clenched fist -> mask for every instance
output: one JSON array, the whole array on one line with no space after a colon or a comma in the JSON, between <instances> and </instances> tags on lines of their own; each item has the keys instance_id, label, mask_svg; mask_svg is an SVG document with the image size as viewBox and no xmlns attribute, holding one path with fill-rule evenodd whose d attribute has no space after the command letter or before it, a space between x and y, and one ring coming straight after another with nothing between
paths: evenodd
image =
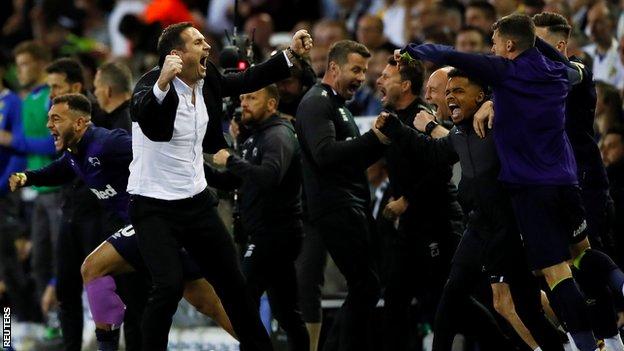
<instances>
[{"instance_id":1,"label":"clenched fist","mask_svg":"<svg viewBox=\"0 0 624 351\"><path fill-rule=\"evenodd\" d=\"M310 51L313 46L313 41L309 33L305 30L300 30L295 33L293 37L290 45L290 49L296 54L300 56L306 54Z\"/></svg>"},{"instance_id":2,"label":"clenched fist","mask_svg":"<svg viewBox=\"0 0 624 351\"><path fill-rule=\"evenodd\" d=\"M167 85L182 71L183 62L180 56L172 54L166 56L164 62L162 66L160 75L157 84L161 91L165 91L167 89Z\"/></svg>"},{"instance_id":3,"label":"clenched fist","mask_svg":"<svg viewBox=\"0 0 624 351\"><path fill-rule=\"evenodd\" d=\"M15 173L10 176L9 180L9 184L11 191L15 191L20 188L24 186L27 180L27 176L23 173Z\"/></svg>"},{"instance_id":4,"label":"clenched fist","mask_svg":"<svg viewBox=\"0 0 624 351\"><path fill-rule=\"evenodd\" d=\"M414 127L418 130L422 132L425 132L427 124L430 122L435 121L435 117L429 113L423 110L416 115L416 116L413 122Z\"/></svg>"},{"instance_id":5,"label":"clenched fist","mask_svg":"<svg viewBox=\"0 0 624 351\"><path fill-rule=\"evenodd\" d=\"M222 149L217 152L217 153L213 155L213 161L215 165L220 166L225 166L230 155L229 151L226 149Z\"/></svg>"}]
</instances>

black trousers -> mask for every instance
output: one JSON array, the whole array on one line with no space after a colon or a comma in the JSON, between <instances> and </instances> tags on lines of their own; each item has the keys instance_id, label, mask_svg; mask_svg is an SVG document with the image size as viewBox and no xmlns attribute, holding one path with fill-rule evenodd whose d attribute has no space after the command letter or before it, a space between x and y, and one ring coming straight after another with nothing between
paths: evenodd
<instances>
[{"instance_id":1,"label":"black trousers","mask_svg":"<svg viewBox=\"0 0 624 351\"><path fill-rule=\"evenodd\" d=\"M327 250L320 234L310 223L304 221L304 236L301 251L295 263L297 274L297 279L300 305L303 319L306 323L321 323L322 319L322 310L321 305L322 293L321 293L324 282L324 276L327 260Z\"/></svg>"},{"instance_id":2,"label":"black trousers","mask_svg":"<svg viewBox=\"0 0 624 351\"><path fill-rule=\"evenodd\" d=\"M450 220L445 221L443 219L430 221L436 225L424 226L422 220L419 225L411 221L399 226L399 232L391 248L388 271L387 283L384 293L383 331L384 337L384 350L393 351L408 350L410 342L415 333L410 324L410 317L418 317L417 322L433 324L437 306L449 273L451 259L456 249L460 233L454 234ZM412 313L411 302L414 297L419 302L418 315Z\"/></svg>"},{"instance_id":3,"label":"black trousers","mask_svg":"<svg viewBox=\"0 0 624 351\"><path fill-rule=\"evenodd\" d=\"M309 351L309 336L298 307L297 281L294 263L301 249L301 229L286 233L263 233L262 235L252 236L243 258L243 268L249 290L255 302L259 305L262 294L267 291L272 313L286 333L288 338L288 350L293 351Z\"/></svg>"},{"instance_id":4,"label":"black trousers","mask_svg":"<svg viewBox=\"0 0 624 351\"><path fill-rule=\"evenodd\" d=\"M379 280L373 266L370 226L370 222L364 209L356 207L345 207L333 211L319 218L312 223L321 234L326 247L340 271L345 276L348 286L348 295L338 314L325 343L323 350L360 351L370 350L372 345L370 341L371 331L372 315L380 294Z\"/></svg>"},{"instance_id":5,"label":"black trousers","mask_svg":"<svg viewBox=\"0 0 624 351\"><path fill-rule=\"evenodd\" d=\"M195 261L205 277L214 287L239 339L241 351L259 351L272 350L271 342L260 320L257 307L247 289L233 241L216 212L216 202L207 189L205 191L193 197L181 200L167 201L138 196L132 196L130 203L130 215L137 237L139 248L152 279L152 289L142 318L143 350L150 351L167 350L168 336L173 317L183 293L183 278L179 250L183 246Z\"/></svg>"}]
</instances>

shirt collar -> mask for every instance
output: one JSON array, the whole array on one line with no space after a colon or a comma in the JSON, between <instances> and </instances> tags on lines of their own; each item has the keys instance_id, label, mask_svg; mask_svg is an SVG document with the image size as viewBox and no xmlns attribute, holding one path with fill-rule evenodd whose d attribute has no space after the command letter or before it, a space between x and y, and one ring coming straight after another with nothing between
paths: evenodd
<instances>
[{"instance_id":1,"label":"shirt collar","mask_svg":"<svg viewBox=\"0 0 624 351\"><path fill-rule=\"evenodd\" d=\"M174 86L177 92L181 94L190 95L194 92L193 91L190 86L189 86L183 81L179 78L175 77L173 81ZM197 82L196 87L200 87L204 85L203 84L204 80L202 79Z\"/></svg>"}]
</instances>

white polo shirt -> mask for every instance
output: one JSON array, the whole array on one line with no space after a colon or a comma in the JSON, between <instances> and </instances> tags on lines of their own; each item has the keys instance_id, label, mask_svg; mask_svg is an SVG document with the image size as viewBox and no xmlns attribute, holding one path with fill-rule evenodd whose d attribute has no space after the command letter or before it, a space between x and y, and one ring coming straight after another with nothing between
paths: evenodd
<instances>
[{"instance_id":1,"label":"white polo shirt","mask_svg":"<svg viewBox=\"0 0 624 351\"><path fill-rule=\"evenodd\" d=\"M619 45L616 39L613 37L611 46L605 55L599 55L597 51L597 45L593 43L582 48L593 60L593 64L592 68L593 74L594 81L602 81L613 85L620 89L624 87L624 65L621 63L618 50Z\"/></svg>"},{"instance_id":2,"label":"white polo shirt","mask_svg":"<svg viewBox=\"0 0 624 351\"><path fill-rule=\"evenodd\" d=\"M127 190L131 194L166 200L175 200L189 198L203 191L207 186L203 165L202 143L205 135L209 118L202 94L203 80L198 81L194 91L180 79L176 77L172 82L179 99L172 138L169 142L155 142L146 137L136 121L132 123L132 137L133 159L129 167L130 171ZM170 87L164 92L155 83L153 91L158 101L162 103ZM191 102L195 92L195 104Z\"/></svg>"}]
</instances>

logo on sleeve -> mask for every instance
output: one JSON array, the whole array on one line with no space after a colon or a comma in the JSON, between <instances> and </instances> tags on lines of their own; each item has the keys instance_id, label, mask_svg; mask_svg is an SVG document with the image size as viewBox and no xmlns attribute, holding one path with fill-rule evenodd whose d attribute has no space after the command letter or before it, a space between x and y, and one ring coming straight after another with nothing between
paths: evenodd
<instances>
[{"instance_id":1,"label":"logo on sleeve","mask_svg":"<svg viewBox=\"0 0 624 351\"><path fill-rule=\"evenodd\" d=\"M95 166L99 166L101 165L100 160L96 157L88 157L88 161L91 165L95 167Z\"/></svg>"},{"instance_id":2,"label":"logo on sleeve","mask_svg":"<svg viewBox=\"0 0 624 351\"><path fill-rule=\"evenodd\" d=\"M103 190L99 190L91 188L90 190L94 193L97 198L101 200L105 200L117 195L117 192L112 187L110 184L107 184L105 189Z\"/></svg>"}]
</instances>

